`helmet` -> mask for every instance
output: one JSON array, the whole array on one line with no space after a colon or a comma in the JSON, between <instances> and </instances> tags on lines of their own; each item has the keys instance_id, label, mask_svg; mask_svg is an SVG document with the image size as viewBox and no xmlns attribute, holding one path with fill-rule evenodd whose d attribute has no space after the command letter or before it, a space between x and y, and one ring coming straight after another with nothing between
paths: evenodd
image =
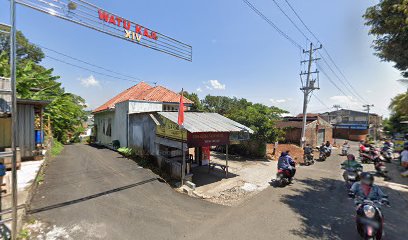
<instances>
[{"instance_id":1,"label":"helmet","mask_svg":"<svg viewBox=\"0 0 408 240\"><path fill-rule=\"evenodd\" d=\"M361 183L371 186L372 186L374 182L374 178L373 175L368 172L364 172L360 174Z\"/></svg>"},{"instance_id":2,"label":"helmet","mask_svg":"<svg viewBox=\"0 0 408 240\"><path fill-rule=\"evenodd\" d=\"M355 156L352 154L348 154L347 157L348 160L353 161L355 160Z\"/></svg>"}]
</instances>

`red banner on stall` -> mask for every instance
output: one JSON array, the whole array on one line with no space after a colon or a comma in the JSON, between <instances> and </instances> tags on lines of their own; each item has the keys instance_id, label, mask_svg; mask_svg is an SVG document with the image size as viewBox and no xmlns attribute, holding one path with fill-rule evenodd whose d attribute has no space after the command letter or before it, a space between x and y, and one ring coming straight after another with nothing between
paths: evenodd
<instances>
[{"instance_id":1,"label":"red banner on stall","mask_svg":"<svg viewBox=\"0 0 408 240\"><path fill-rule=\"evenodd\" d=\"M229 133L221 132L201 133L192 133L188 132L188 146L191 147L215 146L220 145L224 145L229 144Z\"/></svg>"}]
</instances>

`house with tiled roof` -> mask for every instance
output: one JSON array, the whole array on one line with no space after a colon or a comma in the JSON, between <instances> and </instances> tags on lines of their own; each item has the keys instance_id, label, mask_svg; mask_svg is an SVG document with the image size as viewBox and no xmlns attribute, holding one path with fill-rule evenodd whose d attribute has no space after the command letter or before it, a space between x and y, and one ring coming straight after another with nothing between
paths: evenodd
<instances>
[{"instance_id":1,"label":"house with tiled roof","mask_svg":"<svg viewBox=\"0 0 408 240\"><path fill-rule=\"evenodd\" d=\"M152 86L144 82L141 82L131 87L120 93L97 108L93 111L94 119L94 134L97 142L104 145L110 145L129 146L129 138L136 139L144 138L136 133L143 132L142 129L139 131L135 129L129 129L129 116L132 115L144 113L143 117L150 116L145 113L152 113L164 111L178 111L179 102L180 98L180 94L161 86ZM186 98L184 98L184 102L187 109L194 103ZM129 132L132 132L133 136L129 136ZM144 125L136 125L140 128Z\"/></svg>"}]
</instances>

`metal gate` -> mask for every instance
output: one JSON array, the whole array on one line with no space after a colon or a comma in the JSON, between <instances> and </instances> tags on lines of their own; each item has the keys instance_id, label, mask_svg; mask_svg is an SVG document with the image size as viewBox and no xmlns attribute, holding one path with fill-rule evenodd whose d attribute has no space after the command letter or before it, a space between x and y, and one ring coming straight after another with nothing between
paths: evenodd
<instances>
[{"instance_id":1,"label":"metal gate","mask_svg":"<svg viewBox=\"0 0 408 240\"><path fill-rule=\"evenodd\" d=\"M325 129L318 129L317 140L317 144L320 145L325 142Z\"/></svg>"}]
</instances>

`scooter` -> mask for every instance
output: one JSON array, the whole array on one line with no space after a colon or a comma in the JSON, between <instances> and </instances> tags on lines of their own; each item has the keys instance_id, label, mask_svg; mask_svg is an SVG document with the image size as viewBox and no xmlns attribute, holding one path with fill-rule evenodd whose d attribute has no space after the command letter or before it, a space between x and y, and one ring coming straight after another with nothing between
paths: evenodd
<instances>
[{"instance_id":1,"label":"scooter","mask_svg":"<svg viewBox=\"0 0 408 240\"><path fill-rule=\"evenodd\" d=\"M313 151L310 153L304 154L304 165L307 166L312 165L314 164L314 160Z\"/></svg>"},{"instance_id":2,"label":"scooter","mask_svg":"<svg viewBox=\"0 0 408 240\"><path fill-rule=\"evenodd\" d=\"M365 199L360 201L362 203L358 205L356 212L356 227L359 234L363 239L372 240L381 240L383 235L383 223L384 219L381 210L381 206L385 204L389 206L389 203L387 199L383 199L380 201L373 201ZM352 198L356 197L351 191L348 195Z\"/></svg>"},{"instance_id":3,"label":"scooter","mask_svg":"<svg viewBox=\"0 0 408 240\"><path fill-rule=\"evenodd\" d=\"M366 152L360 152L360 158L362 163L370 163L379 160L381 156L380 151L380 149L376 148L371 148L370 151Z\"/></svg>"},{"instance_id":4,"label":"scooter","mask_svg":"<svg viewBox=\"0 0 408 240\"><path fill-rule=\"evenodd\" d=\"M283 187L291 183L293 178L291 175L291 171L288 169L278 169L277 175L276 176L276 180L275 180L279 187ZM296 170L295 165L294 163L292 166L294 170Z\"/></svg>"},{"instance_id":5,"label":"scooter","mask_svg":"<svg viewBox=\"0 0 408 240\"><path fill-rule=\"evenodd\" d=\"M387 174L388 172L388 171L385 164L383 162L385 161L383 157L381 156L378 158L377 158L374 160L373 161L376 172L377 175L383 177L385 179L390 179Z\"/></svg>"},{"instance_id":6,"label":"scooter","mask_svg":"<svg viewBox=\"0 0 408 240\"><path fill-rule=\"evenodd\" d=\"M347 156L348 155L349 147L350 149L349 145L343 145L342 148L342 154L340 155L345 156Z\"/></svg>"},{"instance_id":7,"label":"scooter","mask_svg":"<svg viewBox=\"0 0 408 240\"><path fill-rule=\"evenodd\" d=\"M326 149L321 149L321 147L316 147L319 151L319 161L325 161L327 157L331 156L330 155L330 150L328 150L325 148Z\"/></svg>"},{"instance_id":8,"label":"scooter","mask_svg":"<svg viewBox=\"0 0 408 240\"><path fill-rule=\"evenodd\" d=\"M360 166L352 167L346 167L342 165L342 169L344 169L343 175L344 181L345 179L347 189L350 189L352 185L356 182L360 181L360 175L363 170L363 168L360 164Z\"/></svg>"},{"instance_id":9,"label":"scooter","mask_svg":"<svg viewBox=\"0 0 408 240\"><path fill-rule=\"evenodd\" d=\"M393 149L391 148L384 148L381 150L381 154L388 163L390 163L393 158Z\"/></svg>"}]
</instances>

